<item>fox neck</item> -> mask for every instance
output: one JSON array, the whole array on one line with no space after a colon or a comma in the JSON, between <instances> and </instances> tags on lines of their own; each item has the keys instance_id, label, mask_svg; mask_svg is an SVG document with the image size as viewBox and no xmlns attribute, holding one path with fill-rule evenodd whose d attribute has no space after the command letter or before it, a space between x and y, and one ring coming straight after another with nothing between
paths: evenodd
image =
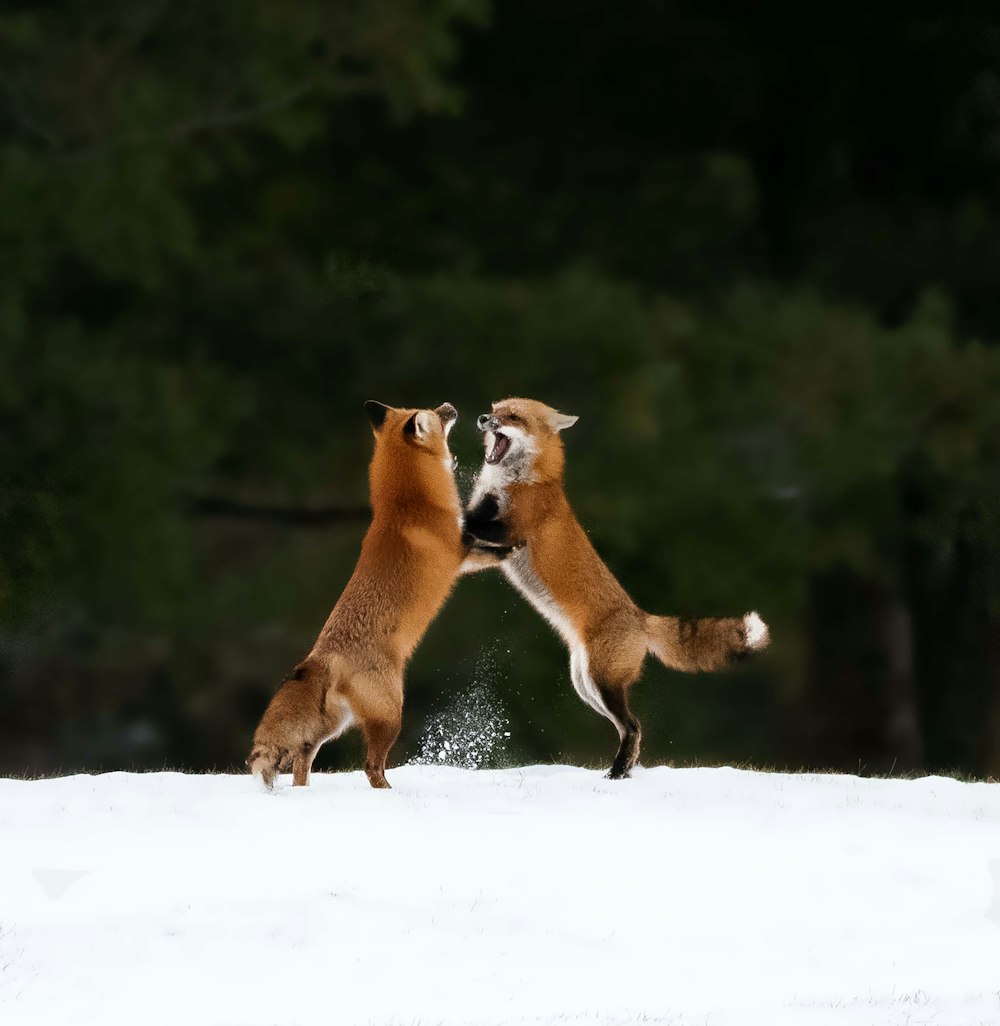
<instances>
[{"instance_id":1,"label":"fox neck","mask_svg":"<svg viewBox=\"0 0 1000 1026\"><path fill-rule=\"evenodd\" d=\"M453 519L460 510L460 502L450 463L430 453L401 454L375 452L369 470L371 504L374 516L396 514L402 511L446 512Z\"/></svg>"},{"instance_id":2,"label":"fox neck","mask_svg":"<svg viewBox=\"0 0 1000 1026\"><path fill-rule=\"evenodd\" d=\"M563 486L565 463L564 447L561 438L554 434L540 445L536 444L530 465L520 482L542 485L553 485L562 490Z\"/></svg>"}]
</instances>

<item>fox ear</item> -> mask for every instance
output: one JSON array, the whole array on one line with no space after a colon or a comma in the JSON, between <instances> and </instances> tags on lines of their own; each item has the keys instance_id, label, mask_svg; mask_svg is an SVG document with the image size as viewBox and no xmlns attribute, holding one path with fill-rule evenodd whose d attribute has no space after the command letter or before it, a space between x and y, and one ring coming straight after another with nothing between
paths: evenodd
<instances>
[{"instance_id":1,"label":"fox ear","mask_svg":"<svg viewBox=\"0 0 1000 1026\"><path fill-rule=\"evenodd\" d=\"M377 434L383 425L390 408L383 404L373 400L367 400L364 405L365 410L370 422L373 431Z\"/></svg>"},{"instance_id":2,"label":"fox ear","mask_svg":"<svg viewBox=\"0 0 1000 1026\"><path fill-rule=\"evenodd\" d=\"M549 419L550 425L555 432L560 432L573 426L580 419L576 416L568 415L553 411Z\"/></svg>"},{"instance_id":3,"label":"fox ear","mask_svg":"<svg viewBox=\"0 0 1000 1026\"><path fill-rule=\"evenodd\" d=\"M407 421L404 426L404 433L414 435L419 441L423 441L429 434L431 429L430 414L426 411L422 410L414 413Z\"/></svg>"},{"instance_id":4,"label":"fox ear","mask_svg":"<svg viewBox=\"0 0 1000 1026\"><path fill-rule=\"evenodd\" d=\"M434 410L440 419L446 438L458 418L458 414L455 408L452 404L445 402Z\"/></svg>"}]
</instances>

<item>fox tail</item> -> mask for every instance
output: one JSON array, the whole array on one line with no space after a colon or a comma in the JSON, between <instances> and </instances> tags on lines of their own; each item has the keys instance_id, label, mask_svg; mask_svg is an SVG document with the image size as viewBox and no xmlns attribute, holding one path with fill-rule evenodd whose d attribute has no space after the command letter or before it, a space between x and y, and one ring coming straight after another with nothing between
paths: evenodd
<instances>
[{"instance_id":1,"label":"fox tail","mask_svg":"<svg viewBox=\"0 0 1000 1026\"><path fill-rule=\"evenodd\" d=\"M741 617L693 618L647 615L648 650L669 668L690 672L718 670L741 658L767 647L770 640L769 628L756 612L750 612Z\"/></svg>"}]
</instances>

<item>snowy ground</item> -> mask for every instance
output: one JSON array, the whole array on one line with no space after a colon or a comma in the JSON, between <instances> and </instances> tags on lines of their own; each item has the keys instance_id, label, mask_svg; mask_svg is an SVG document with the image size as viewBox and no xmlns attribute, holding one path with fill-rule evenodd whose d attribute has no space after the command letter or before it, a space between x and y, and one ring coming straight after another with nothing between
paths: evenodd
<instances>
[{"instance_id":1,"label":"snowy ground","mask_svg":"<svg viewBox=\"0 0 1000 1026\"><path fill-rule=\"evenodd\" d=\"M173 774L81 776L34 782L0 780L0 1024L147 1026L158 1024L548 1024L603 1026L614 1023L745 1024L999 1024L1000 1011L1000 786L930 778L910 782L761 774L724 769L648 769L625 783L606 782L597 772L556 766L486 772L414 765L390 771L393 792L372 792L359 773L316 776L312 787L264 796L248 778Z\"/></svg>"}]
</instances>

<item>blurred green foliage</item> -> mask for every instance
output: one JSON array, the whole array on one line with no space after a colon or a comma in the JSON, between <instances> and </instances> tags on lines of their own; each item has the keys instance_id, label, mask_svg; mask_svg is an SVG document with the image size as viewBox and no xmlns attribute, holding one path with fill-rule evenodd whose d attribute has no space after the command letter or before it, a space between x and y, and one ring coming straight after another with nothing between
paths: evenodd
<instances>
[{"instance_id":1,"label":"blurred green foliage","mask_svg":"<svg viewBox=\"0 0 1000 1026\"><path fill-rule=\"evenodd\" d=\"M269 694L310 643L351 571L363 530L370 437L360 407L366 397L410 406L454 401L463 417L452 439L466 488L481 458L473 420L494 398L528 394L582 417L567 437L569 494L595 543L637 602L654 612L733 613L757 607L773 626L774 648L730 675L685 678L651 666L636 695L648 760L745 760L768 765L1000 772L1000 336L997 168L1000 19L970 3L927 18L823 3L808 12L728 3L487 4L473 0L199 4L9 3L0 14L0 571L0 770L236 765ZM613 732L572 696L561 644L496 574L463 581L412 663L402 757L413 752L426 719L491 665L491 685L511 716L511 758L607 761ZM342 742L320 760L346 766L357 753Z\"/></svg>"}]
</instances>

